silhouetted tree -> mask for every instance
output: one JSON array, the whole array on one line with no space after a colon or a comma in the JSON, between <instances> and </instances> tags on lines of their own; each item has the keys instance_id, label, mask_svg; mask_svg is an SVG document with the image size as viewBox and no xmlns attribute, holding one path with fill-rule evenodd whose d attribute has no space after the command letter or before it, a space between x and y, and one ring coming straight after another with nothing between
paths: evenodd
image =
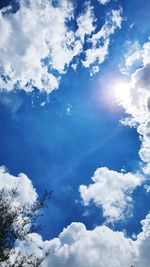
<instances>
[{"instance_id":1,"label":"silhouetted tree","mask_svg":"<svg viewBox=\"0 0 150 267\"><path fill-rule=\"evenodd\" d=\"M42 261L48 256L48 251L42 258L38 258L34 255L26 255L20 250L15 257L15 262L13 263L10 262L10 256L14 254L15 256L15 241L19 240L20 241L26 241L28 234L39 231L40 226L37 222L37 218L39 215L39 210L45 206L45 201L50 197L52 192L45 192L42 197L37 199L32 205L26 204L22 205L21 203L17 202L17 198L19 194L17 188L14 189L10 190L4 189L0 190L0 265L10 267L24 267L31 266L35 267L40 266Z\"/></svg>"}]
</instances>

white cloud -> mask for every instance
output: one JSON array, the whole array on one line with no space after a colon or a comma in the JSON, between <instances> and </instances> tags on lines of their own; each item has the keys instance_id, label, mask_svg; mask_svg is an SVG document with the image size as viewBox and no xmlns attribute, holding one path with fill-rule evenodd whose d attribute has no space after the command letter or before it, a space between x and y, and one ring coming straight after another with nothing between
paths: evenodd
<instances>
[{"instance_id":1,"label":"white cloud","mask_svg":"<svg viewBox=\"0 0 150 267\"><path fill-rule=\"evenodd\" d=\"M91 48L87 49L87 50L85 53L85 59L83 62L84 67L89 68L91 65L96 64L96 66L97 66L102 63L103 63L108 54L108 50L110 43L110 36L114 33L117 28L121 28L122 19L121 14L121 10L112 10L112 12L107 19L105 23L102 27L97 33L93 34L91 38L89 38L89 43L91 43ZM98 72L98 67L97 70Z\"/></svg>"},{"instance_id":2,"label":"white cloud","mask_svg":"<svg viewBox=\"0 0 150 267\"><path fill-rule=\"evenodd\" d=\"M112 222L117 221L123 219L125 215L131 215L132 209L132 193L135 188L141 184L143 180L142 176L138 174L126 173L120 173L109 169L105 167L97 169L94 174L92 178L93 184L88 185L90 186L81 185L79 189L84 205L87 206L92 200L98 207L102 207L104 217L106 217L107 221Z\"/></svg>"},{"instance_id":3,"label":"white cloud","mask_svg":"<svg viewBox=\"0 0 150 267\"><path fill-rule=\"evenodd\" d=\"M150 162L146 164L143 168L143 172L146 174L150 174Z\"/></svg>"},{"instance_id":4,"label":"white cloud","mask_svg":"<svg viewBox=\"0 0 150 267\"><path fill-rule=\"evenodd\" d=\"M33 85L42 90L49 92L58 87L59 83L59 78L55 77L53 74L48 72L48 66L56 70L60 73L64 72L65 65L68 64L74 54L76 49L81 49L77 46L72 50L67 48L67 44L71 40L72 36L71 32L68 32L67 26L65 25L65 21L70 19L72 15L72 8L68 1L63 1L58 8L54 8L50 2L46 0L42 1L35 0L30 2L27 6L25 1L20 1L20 8L17 13L13 14L12 13L4 14L1 10L1 29L3 38L3 42L1 42L0 53L0 58L1 72L5 77L6 83L2 79L0 83L0 87L8 90L12 90L16 86L20 87L27 91L31 91ZM46 57L49 62L47 67L42 63Z\"/></svg>"},{"instance_id":5,"label":"white cloud","mask_svg":"<svg viewBox=\"0 0 150 267\"><path fill-rule=\"evenodd\" d=\"M15 188L17 188L17 190L19 194L16 198L17 202L24 204L28 203L29 204L33 204L37 198L37 194L31 182L28 177L24 174L22 173L18 175L20 176L14 176L8 173L4 166L0 167L0 190L4 189L3 188L9 191Z\"/></svg>"},{"instance_id":6,"label":"white cloud","mask_svg":"<svg viewBox=\"0 0 150 267\"><path fill-rule=\"evenodd\" d=\"M140 267L140 266L144 267L148 267L149 266L150 258L149 252L150 250L150 214L148 214L145 219L141 221L142 227L142 231L137 237L137 241L136 239L135 244L137 251L137 259L135 261L135 266Z\"/></svg>"},{"instance_id":7,"label":"white cloud","mask_svg":"<svg viewBox=\"0 0 150 267\"><path fill-rule=\"evenodd\" d=\"M141 59L141 53L140 52L142 51L138 50L138 47L137 50L132 53L133 54L128 55L128 57L126 57L126 62L125 63L126 67L131 67L136 61L140 61Z\"/></svg>"},{"instance_id":8,"label":"white cloud","mask_svg":"<svg viewBox=\"0 0 150 267\"><path fill-rule=\"evenodd\" d=\"M124 237L123 233L115 232L105 226L96 227L94 230L88 231L82 223L73 223L65 229L59 236L59 238L51 241L51 247L53 247L53 253L48 258L44 266L46 267L48 266L67 267L71 266L85 267L99 266L100 267L105 266L110 267L121 267L130 266L132 262L132 246L131 242ZM128 251L128 257L126 257L127 253Z\"/></svg>"},{"instance_id":9,"label":"white cloud","mask_svg":"<svg viewBox=\"0 0 150 267\"><path fill-rule=\"evenodd\" d=\"M137 237L135 241L125 236L123 232L112 231L110 228L104 225L98 226L92 230L87 230L83 223L72 223L60 233L59 237L49 240L43 241L42 237L38 234L34 233L28 235L25 241L21 241L17 240L15 244L15 254L12 254L10 259L12 263L17 254L20 250L27 255L31 255L40 258L45 257L48 251L49 253L48 257L46 257L41 266L46 267L50 266L57 267L97 267L101 267L105 266L110 267L125 267L133 265L137 267L148 267L150 259L149 253L150 245L150 214L148 214L146 218L142 222L142 232ZM17 186L19 193L21 204L29 201L34 202L37 196L31 182L24 174L20 174L19 177L12 176L6 171L4 167L0 167L0 189L5 188L9 190ZM127 174L122 178L118 177L118 179L126 180L126 187L128 187L129 179L136 187L138 178L132 180L132 176ZM3 267L8 265L2 264Z\"/></svg>"},{"instance_id":10,"label":"white cloud","mask_svg":"<svg viewBox=\"0 0 150 267\"><path fill-rule=\"evenodd\" d=\"M134 42L127 41L125 44L125 49L126 51L124 57L124 62L123 66L120 67L121 72L124 74L128 74L133 72L133 68L135 70L137 67L137 65L140 66L143 64L144 66L150 63L149 57L150 51L150 42L147 42L142 46L137 40Z\"/></svg>"},{"instance_id":11,"label":"white cloud","mask_svg":"<svg viewBox=\"0 0 150 267\"><path fill-rule=\"evenodd\" d=\"M91 34L95 32L96 27L95 23L96 19L94 15L92 6L88 4L86 6L86 10L76 18L77 30L75 31L71 30L68 22L75 20L74 15L74 8L70 1L66 0L62 1L58 1L58 6L54 7L51 1L46 0L42 1L34 0L30 0L28 5L25 0L20 0L20 9L15 13L11 13L10 8L6 8L0 11L0 33L1 37L0 50L0 72L1 76L0 83L0 88L10 91L14 88L21 88L28 92L32 91L33 87L37 87L39 89L49 93L59 87L61 75L63 75L71 64L74 58L85 52L83 48L85 41L85 36L91 36ZM95 48L89 49L86 55L89 67L98 57L100 65L103 61L108 53L109 37L120 24L119 20L121 20L119 11L112 11L112 15L102 28L100 37L96 33L90 41L96 38L98 43L98 38L105 40L104 45L99 48L96 52ZM94 57L95 59L89 61L88 57ZM87 67L87 63L83 64ZM108 26L108 23L113 25ZM71 65L74 66L75 62Z\"/></svg>"},{"instance_id":12,"label":"white cloud","mask_svg":"<svg viewBox=\"0 0 150 267\"><path fill-rule=\"evenodd\" d=\"M143 171L147 174L148 174L150 162L150 43L148 40L141 48L140 55L141 53L142 63L142 67L138 68L131 76L130 82L127 87L128 94L126 94L126 98L120 95L119 103L125 108L126 113L130 115L130 118L129 118L125 120L125 124L131 126L133 121L134 123L133 127L134 126L136 125L138 134L140 135L141 143L141 148L139 152L139 153L141 160L147 164L147 166L144 166Z\"/></svg>"},{"instance_id":13,"label":"white cloud","mask_svg":"<svg viewBox=\"0 0 150 267\"><path fill-rule=\"evenodd\" d=\"M28 234L28 235L25 240L17 240L15 243L15 253L12 253L10 256L10 261L13 266L14 263L17 256L18 262L19 260L18 254L19 256L21 251L22 253L21 257L20 255L20 260L22 255L28 255L30 259L30 256L32 256L32 260L34 260L34 258L36 263L36 259L41 259L44 257L47 251L47 241L43 242L42 236L36 233L31 233L33 234ZM8 267L5 264L1 266L4 267ZM26 266L28 266L28 264L26 261ZM29 265L31 265L30 263ZM20 261L21 263L21 260Z\"/></svg>"},{"instance_id":14,"label":"white cloud","mask_svg":"<svg viewBox=\"0 0 150 267\"><path fill-rule=\"evenodd\" d=\"M150 69L149 65L146 65L141 68L137 69L131 76L131 80L130 82L125 84L122 88L120 86L120 91L122 90L126 90L126 93L120 92L119 96L118 97L118 102L124 107L127 114L131 115L131 119L136 123L141 125L147 121L149 117L149 109L148 105L149 95L149 83L148 85L149 79L149 73Z\"/></svg>"},{"instance_id":15,"label":"white cloud","mask_svg":"<svg viewBox=\"0 0 150 267\"><path fill-rule=\"evenodd\" d=\"M58 237L48 241L43 241L39 235L35 234L30 234L30 241L22 243L18 243L18 250L20 247L29 254L32 252L40 257L49 250L49 256L45 260L42 265L42 267L46 267L50 266L57 267L94 267L101 267L105 266L110 267L125 267L133 265L137 267L148 267L150 259L149 251L150 247L150 214L148 214L146 218L142 222L142 230L135 241L125 236L123 232L112 231L109 227L102 225L103 226L98 226L92 230L87 230L84 224L78 223L73 222L66 228L62 231Z\"/></svg>"},{"instance_id":16,"label":"white cloud","mask_svg":"<svg viewBox=\"0 0 150 267\"><path fill-rule=\"evenodd\" d=\"M97 65L95 66L93 66L90 72L90 75L93 76L94 74L99 72L100 71L100 67Z\"/></svg>"},{"instance_id":17,"label":"white cloud","mask_svg":"<svg viewBox=\"0 0 150 267\"><path fill-rule=\"evenodd\" d=\"M98 0L100 4L104 5L110 2L110 0Z\"/></svg>"},{"instance_id":18,"label":"white cloud","mask_svg":"<svg viewBox=\"0 0 150 267\"><path fill-rule=\"evenodd\" d=\"M143 47L143 63L144 65L149 64L150 64L150 38L149 36L149 41L144 44Z\"/></svg>"},{"instance_id":19,"label":"white cloud","mask_svg":"<svg viewBox=\"0 0 150 267\"><path fill-rule=\"evenodd\" d=\"M138 41L133 42L133 43L128 41L127 43L126 41L125 48L128 51L125 53L124 60L124 66L120 68L120 69L123 74L127 74L131 71L133 66L138 63L140 64L142 61L142 48Z\"/></svg>"},{"instance_id":20,"label":"white cloud","mask_svg":"<svg viewBox=\"0 0 150 267\"><path fill-rule=\"evenodd\" d=\"M85 35L89 35L93 32L95 31L96 25L95 27L94 22L96 22L96 19L93 12L93 9L88 3L87 7L86 12L85 12L82 14L77 18L77 22L78 28L76 32L76 36L80 37L81 40L84 44L84 41Z\"/></svg>"},{"instance_id":21,"label":"white cloud","mask_svg":"<svg viewBox=\"0 0 150 267\"><path fill-rule=\"evenodd\" d=\"M150 191L150 185L145 185L144 187L146 190L148 194Z\"/></svg>"},{"instance_id":22,"label":"white cloud","mask_svg":"<svg viewBox=\"0 0 150 267\"><path fill-rule=\"evenodd\" d=\"M141 148L139 152L139 154L142 160L147 163L149 164L150 162L150 154L149 156L150 152L150 121L148 118L144 123L139 125L137 129L138 133L142 136L142 143ZM148 171L148 166L147 169Z\"/></svg>"}]
</instances>

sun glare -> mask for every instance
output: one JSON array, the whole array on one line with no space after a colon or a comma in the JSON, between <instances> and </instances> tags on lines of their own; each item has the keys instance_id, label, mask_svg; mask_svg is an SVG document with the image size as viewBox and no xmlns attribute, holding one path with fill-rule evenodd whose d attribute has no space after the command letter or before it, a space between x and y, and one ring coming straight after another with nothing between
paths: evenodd
<instances>
[{"instance_id":1,"label":"sun glare","mask_svg":"<svg viewBox=\"0 0 150 267\"><path fill-rule=\"evenodd\" d=\"M129 83L125 82L116 82L118 83L114 84L114 94L115 98L117 101L118 102L126 101L129 97Z\"/></svg>"},{"instance_id":2,"label":"sun glare","mask_svg":"<svg viewBox=\"0 0 150 267\"><path fill-rule=\"evenodd\" d=\"M97 90L96 98L96 102L102 101L102 104L106 106L107 106L108 109L113 110L113 111L118 110L118 105L124 105L128 104L130 97L130 83L127 83L126 81L119 79L116 78L114 82L114 80L110 80L107 85L107 87L105 87L105 83L100 85L100 90ZM107 80L105 79L104 79L105 81Z\"/></svg>"}]
</instances>

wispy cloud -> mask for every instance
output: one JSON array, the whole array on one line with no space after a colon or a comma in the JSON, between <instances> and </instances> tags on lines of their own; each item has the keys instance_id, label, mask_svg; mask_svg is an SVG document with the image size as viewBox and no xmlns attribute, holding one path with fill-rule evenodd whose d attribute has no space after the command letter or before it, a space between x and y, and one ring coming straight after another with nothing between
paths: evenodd
<instances>
[{"instance_id":1,"label":"wispy cloud","mask_svg":"<svg viewBox=\"0 0 150 267\"><path fill-rule=\"evenodd\" d=\"M91 43L91 48L87 49L87 50L85 53L85 59L83 62L84 67L89 68L91 65L92 67L91 72L92 74L100 70L98 69L99 64L103 63L107 56L110 43L110 36L114 33L117 28L121 28L122 19L121 14L121 10L112 10L112 11L111 15L110 13L105 23L102 27L97 33L93 34L91 38L89 38L89 43Z\"/></svg>"}]
</instances>

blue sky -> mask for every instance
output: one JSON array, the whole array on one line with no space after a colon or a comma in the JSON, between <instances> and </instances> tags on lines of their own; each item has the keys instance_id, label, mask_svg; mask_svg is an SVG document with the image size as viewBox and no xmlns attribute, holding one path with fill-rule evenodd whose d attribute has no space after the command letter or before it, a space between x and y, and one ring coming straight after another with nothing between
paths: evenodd
<instances>
[{"instance_id":1,"label":"blue sky","mask_svg":"<svg viewBox=\"0 0 150 267\"><path fill-rule=\"evenodd\" d=\"M61 232L73 222L82 223L88 230L95 231L96 226L100 227L104 224L109 230L125 233L126 238L132 238L133 234L138 235L142 230L140 221L148 217L150 204L149 191L149 140L148 131L149 109L147 105L149 98L148 71L150 51L149 46L149 22L150 2L145 0L117 1L112 0L104 4L97 0L89 1L79 1L68 2L54 1L44 1L46 7L50 5L51 9L47 10L52 13L48 16L42 3L38 11L38 4L32 5L35 1L29 1L28 6L25 5L26 1L1 1L1 33L3 37L0 49L1 60L0 103L0 145L1 149L0 158L0 165L5 167L10 174L16 176L23 172L28 176L40 196L45 190L53 190L52 198L40 219L40 223L45 226L40 233L44 239L51 239L58 236ZM104 199L98 197L103 194L96 181L94 187L91 178L99 167L104 184L108 182L108 186L104 187ZM149 256L145 255L135 261L138 266L148 267ZM72 34L70 38L77 38L73 42L60 36L62 23L66 35ZM29 17L31 24L26 26L28 19L27 14L22 15L21 10L28 8L33 16ZM115 185L108 181L103 166L108 169L108 177L113 170L112 177ZM45 31L49 50L47 55L42 39ZM77 47L81 46L79 50L72 55L68 52L71 46ZM93 59L97 49L106 45L106 49L99 52L99 58ZM113 192L114 197L108 205L109 199L105 197L109 192ZM95 35L103 28L102 36L99 40ZM59 12L53 22L53 15L55 10ZM86 195L80 190L81 186L85 186ZM125 184L123 176L126 180L131 179L131 183ZM138 77L140 70L147 72ZM69 11L72 3L74 4L73 10ZM74 266L67 262L65 266ZM45 14L39 22L40 15ZM62 46L61 50L59 46L58 39ZM64 50L64 42L68 42L66 46ZM121 180L123 184L116 186ZM12 8L9 12L8 3ZM123 92L129 90L129 95ZM52 30L49 37L47 32ZM38 70L39 58L41 63ZM135 83L139 82L140 89ZM119 202L117 196L121 194ZM119 212L117 216L112 213ZM6 5L8 10L3 10ZM125 118L129 118L128 124ZM119 122L124 119L124 123ZM80 24L85 23L84 27Z\"/></svg>"}]
</instances>

